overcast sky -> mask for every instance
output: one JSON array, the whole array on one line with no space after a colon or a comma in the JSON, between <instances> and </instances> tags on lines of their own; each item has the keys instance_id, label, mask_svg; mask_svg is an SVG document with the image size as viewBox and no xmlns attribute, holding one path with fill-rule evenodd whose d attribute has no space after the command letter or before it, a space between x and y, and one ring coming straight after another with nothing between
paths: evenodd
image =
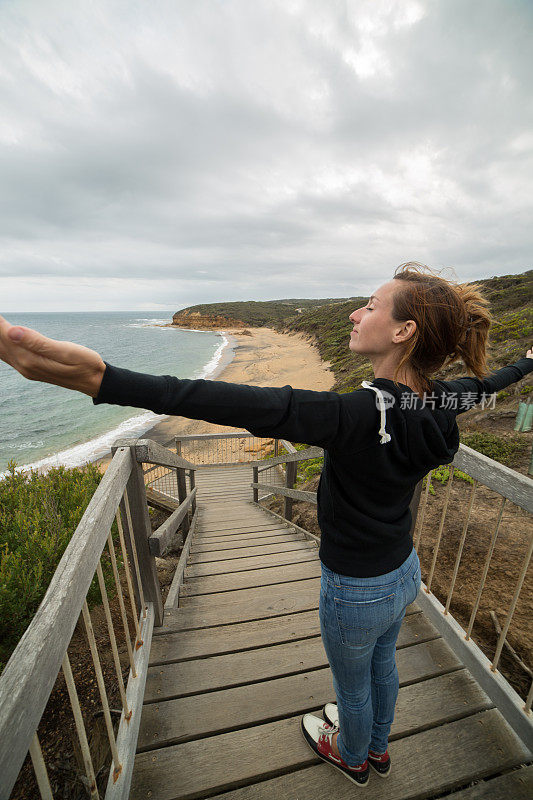
<instances>
[{"instance_id":1,"label":"overcast sky","mask_svg":"<svg viewBox=\"0 0 533 800\"><path fill-rule=\"evenodd\" d=\"M390 277L395 266L410 259L453 268L461 280L525 271L532 266L533 214L532 2L526 0L105 0L2 0L0 7L0 311L149 310L166 313L193 303L237 299L366 295Z\"/></svg>"}]
</instances>

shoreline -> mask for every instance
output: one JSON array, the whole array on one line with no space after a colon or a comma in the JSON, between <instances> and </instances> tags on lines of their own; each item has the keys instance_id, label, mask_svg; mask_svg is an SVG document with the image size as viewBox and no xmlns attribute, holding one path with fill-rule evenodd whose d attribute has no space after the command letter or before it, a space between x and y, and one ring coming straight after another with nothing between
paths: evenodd
<instances>
[{"instance_id":1,"label":"shoreline","mask_svg":"<svg viewBox=\"0 0 533 800\"><path fill-rule=\"evenodd\" d=\"M270 328L247 328L248 335L239 331L222 329L218 331L226 336L228 343L222 352L220 361L210 378L227 382L240 383L258 386L281 386L289 384L295 388L329 390L336 380L329 364L321 359L316 348L305 335L297 333L280 333ZM177 416L167 416L145 431L141 438L149 438L164 446L174 448L175 436L231 431L235 428ZM104 472L111 460L111 451L93 462Z\"/></svg>"}]
</instances>

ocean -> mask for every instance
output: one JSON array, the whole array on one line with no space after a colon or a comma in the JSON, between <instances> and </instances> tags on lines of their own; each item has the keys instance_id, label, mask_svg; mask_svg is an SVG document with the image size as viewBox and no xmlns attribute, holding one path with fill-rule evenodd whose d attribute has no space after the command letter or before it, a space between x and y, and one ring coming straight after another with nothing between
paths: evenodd
<instances>
[{"instance_id":1,"label":"ocean","mask_svg":"<svg viewBox=\"0 0 533 800\"><path fill-rule=\"evenodd\" d=\"M120 436L139 435L164 418L149 411L104 405L94 406L90 397L54 386L28 381L0 361L0 474L6 470L10 461L15 461L18 466L32 467L40 470L59 465L76 466L95 459L108 452L113 441ZM130 312L34 313L5 314L9 322L33 328L53 338L77 342L98 351L104 360L121 367L154 374L169 374L184 378L213 378L232 358L231 340L226 334L164 327L171 320L155 318L153 312Z\"/></svg>"}]
</instances>

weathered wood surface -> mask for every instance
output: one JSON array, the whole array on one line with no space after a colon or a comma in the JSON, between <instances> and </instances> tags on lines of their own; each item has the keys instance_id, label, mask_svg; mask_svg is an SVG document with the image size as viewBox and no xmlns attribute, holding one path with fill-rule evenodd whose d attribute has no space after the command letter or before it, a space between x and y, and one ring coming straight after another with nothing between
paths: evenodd
<instances>
[{"instance_id":1,"label":"weathered wood surface","mask_svg":"<svg viewBox=\"0 0 533 800\"><path fill-rule=\"evenodd\" d=\"M246 784L253 784L244 789L225 794L224 800L271 800L274 796L293 800L316 797L317 788L336 800L352 800L357 789L341 774L316 758L304 740L300 730L300 717L282 720L208 738L199 747L197 742L186 743L137 755L132 789L131 800L146 798L149 791L156 800L173 800L230 791ZM386 783L387 797L393 800L418 800L516 766L525 756L524 750L497 710L490 709L440 727L407 736L391 743L389 750L394 767ZM373 775L365 790L365 796L373 800L383 800L384 783Z\"/></svg>"},{"instance_id":2,"label":"weathered wood surface","mask_svg":"<svg viewBox=\"0 0 533 800\"><path fill-rule=\"evenodd\" d=\"M146 486L146 493L148 505L155 508L171 513L179 506L178 501L156 490L150 486Z\"/></svg>"},{"instance_id":3,"label":"weathered wood surface","mask_svg":"<svg viewBox=\"0 0 533 800\"><path fill-rule=\"evenodd\" d=\"M228 552L218 550L195 554L190 555L188 563L191 565L223 561L227 562L229 568L233 562L239 561L243 558L258 556L267 556L271 555L302 551L307 553L309 548L306 542L299 540L284 542L277 544L258 545L234 549Z\"/></svg>"},{"instance_id":4,"label":"weathered wood surface","mask_svg":"<svg viewBox=\"0 0 533 800\"><path fill-rule=\"evenodd\" d=\"M465 472L486 486L504 496L527 511L533 514L533 480L527 476L513 470L460 443L459 449L452 463L456 467Z\"/></svg>"},{"instance_id":5,"label":"weathered wood surface","mask_svg":"<svg viewBox=\"0 0 533 800\"><path fill-rule=\"evenodd\" d=\"M140 462L133 461L130 476L126 488L132 526L132 533L136 549L140 576L143 588L145 601L153 602L154 614L154 626L161 626L163 619L163 606L158 576L154 557L150 550L149 543L149 538L151 534L151 526L147 503L143 474Z\"/></svg>"},{"instance_id":6,"label":"weathered wood surface","mask_svg":"<svg viewBox=\"0 0 533 800\"><path fill-rule=\"evenodd\" d=\"M165 603L165 609L170 609L178 605L179 593L183 580L184 573L194 535L198 513L199 511L195 510L187 536L172 581Z\"/></svg>"},{"instance_id":7,"label":"weathered wood surface","mask_svg":"<svg viewBox=\"0 0 533 800\"><path fill-rule=\"evenodd\" d=\"M173 663L150 668L146 687L145 702L154 702L252 683L262 680L328 667L328 662L320 635L313 638L245 651L191 661ZM429 674L435 676L461 668L461 663L441 638L431 641L402 648L398 651L397 662L401 685L417 681ZM161 706L159 714L164 710Z\"/></svg>"},{"instance_id":8,"label":"weathered wood surface","mask_svg":"<svg viewBox=\"0 0 533 800\"><path fill-rule=\"evenodd\" d=\"M185 499L181 504L160 527L149 536L149 546L151 553L155 556L163 556L175 543L175 535L180 525L188 513L194 501L196 493L195 488Z\"/></svg>"},{"instance_id":9,"label":"weathered wood surface","mask_svg":"<svg viewBox=\"0 0 533 800\"><path fill-rule=\"evenodd\" d=\"M190 565L185 572L186 578L196 578L211 575L222 575L254 569L261 569L310 561L318 561L317 553L305 548L284 553L280 552L271 555L260 555L253 557L234 559Z\"/></svg>"},{"instance_id":10,"label":"weathered wood surface","mask_svg":"<svg viewBox=\"0 0 533 800\"><path fill-rule=\"evenodd\" d=\"M147 674L150 648L152 639L154 619L154 612L152 603L148 603L142 631L143 644L134 654L136 673L135 679L130 671L126 692L127 703L131 713L129 720L125 719L124 709L122 711L116 737L116 742L119 759L122 769L117 779L114 773L114 763L111 764L107 787L105 796L107 800L128 800L134 764L136 745L142 715L143 699Z\"/></svg>"},{"instance_id":11,"label":"weathered wood surface","mask_svg":"<svg viewBox=\"0 0 533 800\"><path fill-rule=\"evenodd\" d=\"M113 449L125 447L133 447L135 450L136 460L140 463L148 463L161 466L190 468L195 469L195 465L178 456L167 448L149 439L124 438L116 440L113 444Z\"/></svg>"},{"instance_id":12,"label":"weathered wood surface","mask_svg":"<svg viewBox=\"0 0 533 800\"><path fill-rule=\"evenodd\" d=\"M154 800L216 796L224 800L281 796L295 800L316 795L316 787L334 797L353 797L354 785L312 755L299 730L300 716L306 711L319 712L324 703L334 698L331 675L321 641L318 614L320 573L305 578L305 570L320 567L316 545L285 528L273 533L255 528L248 514L251 504L249 500L222 502L204 518L201 500L199 510L200 529L191 546L178 608L169 611L154 637L131 800L150 795ZM390 748L394 770L385 787L391 800L419 800L519 765L528 755L525 747L415 602L408 608L397 643L400 690ZM383 783L373 775L365 793L375 800L383 798ZM257 513L268 516L256 505Z\"/></svg>"},{"instance_id":13,"label":"weathered wood surface","mask_svg":"<svg viewBox=\"0 0 533 800\"><path fill-rule=\"evenodd\" d=\"M257 465L260 473L277 465L282 465L286 463L292 463L310 459L323 457L324 453L323 448L312 446L303 450L285 454L268 460L268 465L264 465L264 461L249 462L251 466Z\"/></svg>"},{"instance_id":14,"label":"weathered wood surface","mask_svg":"<svg viewBox=\"0 0 533 800\"><path fill-rule=\"evenodd\" d=\"M526 766L481 782L476 785L455 793L451 796L451 800L531 800L533 796L533 766Z\"/></svg>"},{"instance_id":15,"label":"weathered wood surface","mask_svg":"<svg viewBox=\"0 0 533 800\"><path fill-rule=\"evenodd\" d=\"M54 683L110 530L119 503L132 470L133 460L129 449L125 448L117 452L92 498L63 555L42 601L30 625L20 640L3 672L0 684L0 741L9 742L9 747L0 748L0 796L8 797L24 760Z\"/></svg>"},{"instance_id":16,"label":"weathered wood surface","mask_svg":"<svg viewBox=\"0 0 533 800\"><path fill-rule=\"evenodd\" d=\"M197 535L197 539L204 539L210 537L224 535L231 535L235 533L251 533L259 530L278 529L283 528L287 529L290 527L288 523L284 524L274 520L265 519L261 520L247 522L243 520L232 523L224 523L212 524L208 526L204 522L199 524Z\"/></svg>"},{"instance_id":17,"label":"weathered wood surface","mask_svg":"<svg viewBox=\"0 0 533 800\"><path fill-rule=\"evenodd\" d=\"M228 543L226 543L223 551L221 551L220 546L215 543L200 545L191 548L191 554L213 553L211 552L219 553L223 552L226 557L231 557L236 550L259 546L274 546L283 543L303 543L303 539L289 532L286 535L279 532L274 535L260 536L251 538L233 539Z\"/></svg>"},{"instance_id":18,"label":"weathered wood surface","mask_svg":"<svg viewBox=\"0 0 533 800\"><path fill-rule=\"evenodd\" d=\"M229 628L225 625L202 629L171 633L159 636L153 640L150 664L168 663L248 650L312 637L320 634L320 627L317 609L299 613L234 624ZM402 624L397 643L398 650L414 642L425 642L439 637L437 630L422 614L417 612L407 615Z\"/></svg>"},{"instance_id":19,"label":"weathered wood surface","mask_svg":"<svg viewBox=\"0 0 533 800\"><path fill-rule=\"evenodd\" d=\"M329 668L256 683L251 693L250 686L241 686L144 706L138 742L138 752L227 731L248 725L256 725L284 717L320 709L335 696ZM391 731L391 739L456 719L489 707L490 701L467 671L463 669L400 688L394 721Z\"/></svg>"},{"instance_id":20,"label":"weathered wood surface","mask_svg":"<svg viewBox=\"0 0 533 800\"><path fill-rule=\"evenodd\" d=\"M317 502L317 494L314 492L292 489L281 486L276 486L273 492L275 495L279 495L288 498L310 502L316 504ZM259 483L251 483L252 488L269 490L273 487L269 484L258 482Z\"/></svg>"},{"instance_id":21,"label":"weathered wood surface","mask_svg":"<svg viewBox=\"0 0 533 800\"><path fill-rule=\"evenodd\" d=\"M374 774L364 789L364 797L373 800L425 800L469 783L510 769L520 764L522 755L516 744L516 739L497 710L491 709L440 727L405 737L391 743L389 750L393 767L385 783ZM336 770L314 758L299 730L299 717L260 727L254 738L250 735L246 753L236 734L226 734L209 741L209 751L192 762L190 767L209 770L207 757L216 757L216 746L227 748L228 770L224 774L222 761L218 764L208 791L211 800L271 800L278 797L293 800L317 797L317 790L336 800L353 800L358 789ZM190 775L178 785L165 786L158 771L146 771L135 788L132 800L139 800L150 785L157 800L174 800L178 797L193 797L194 785ZM136 757L146 765L151 755L170 781L174 780L186 757L193 750L193 743L171 747L172 754L159 751ZM479 800L476 795L463 797L458 793L449 795L446 800ZM531 795L521 793L515 797L511 792L504 800L530 800ZM240 772L232 768L239 759L239 744L242 750ZM482 800L494 800L490 794L484 794ZM263 736L269 741L269 747L265 749ZM171 763L171 757L178 757L179 763ZM284 746L287 752L284 760L281 752ZM281 775L282 769L294 771ZM213 790L226 793L213 795ZM254 780L254 765L258 782ZM527 779L523 779L521 792ZM243 788L233 788L245 784Z\"/></svg>"},{"instance_id":22,"label":"weathered wood surface","mask_svg":"<svg viewBox=\"0 0 533 800\"><path fill-rule=\"evenodd\" d=\"M223 575L212 575L205 577L190 578L185 585L181 594L181 599L196 596L208 596L218 592L222 592L301 580L321 576L321 566L318 558L307 562L260 568L245 571L233 572Z\"/></svg>"},{"instance_id":23,"label":"weathered wood surface","mask_svg":"<svg viewBox=\"0 0 533 800\"><path fill-rule=\"evenodd\" d=\"M291 525L295 531L303 534L306 539L313 542L319 547L320 541L320 537L302 528L296 524L291 520ZM283 517L272 510L265 507L264 511L270 516L278 519L283 521ZM261 507L260 503L259 501L258 506Z\"/></svg>"},{"instance_id":24,"label":"weathered wood surface","mask_svg":"<svg viewBox=\"0 0 533 800\"><path fill-rule=\"evenodd\" d=\"M293 583L277 584L262 588L255 588L209 595L208 602L203 598L184 598L183 606L175 610L165 611L163 625L154 631L155 636L175 630L181 630L214 626L284 615L318 608L320 579L314 578ZM416 603L409 608L416 610Z\"/></svg>"}]
</instances>

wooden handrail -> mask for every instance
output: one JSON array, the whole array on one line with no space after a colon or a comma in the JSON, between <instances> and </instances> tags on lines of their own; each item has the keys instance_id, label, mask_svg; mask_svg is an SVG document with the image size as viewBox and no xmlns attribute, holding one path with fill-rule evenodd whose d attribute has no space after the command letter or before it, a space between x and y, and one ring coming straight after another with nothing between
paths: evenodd
<instances>
[{"instance_id":1,"label":"wooden handrail","mask_svg":"<svg viewBox=\"0 0 533 800\"><path fill-rule=\"evenodd\" d=\"M311 502L315 504L317 503L317 493L299 490L297 490L265 483L257 482L253 482L250 486L254 489L265 489L270 490L273 495L281 495L285 497L297 500L301 500Z\"/></svg>"},{"instance_id":2,"label":"wooden handrail","mask_svg":"<svg viewBox=\"0 0 533 800\"><path fill-rule=\"evenodd\" d=\"M9 743L9 747L3 746L0 752L0 797L8 797L22 765L58 674L65 653L71 638L121 499L132 471L132 457L130 449L125 447L117 451L94 494L61 559L43 599L33 619L14 651L0 678L0 742Z\"/></svg>"},{"instance_id":3,"label":"wooden handrail","mask_svg":"<svg viewBox=\"0 0 533 800\"><path fill-rule=\"evenodd\" d=\"M452 463L453 466L465 472L471 477L503 496L526 511L533 513L533 480L527 476L520 473L494 460L461 443L459 449Z\"/></svg>"},{"instance_id":4,"label":"wooden handrail","mask_svg":"<svg viewBox=\"0 0 533 800\"><path fill-rule=\"evenodd\" d=\"M196 465L182 458L171 451L167 448L149 439L119 439L114 443L113 447L135 447L136 461L144 463L148 463L160 466L175 468L196 469Z\"/></svg>"},{"instance_id":5,"label":"wooden handrail","mask_svg":"<svg viewBox=\"0 0 533 800\"><path fill-rule=\"evenodd\" d=\"M185 499L173 513L162 524L154 533L152 533L148 540L151 553L155 556L162 557L172 545L174 536L179 526L184 519L189 509L195 500L197 492L197 487L188 493Z\"/></svg>"},{"instance_id":6,"label":"wooden handrail","mask_svg":"<svg viewBox=\"0 0 533 800\"><path fill-rule=\"evenodd\" d=\"M262 438L260 437L255 437L255 435L247 431L237 432L219 433L207 434L187 435L175 437L177 441L184 442L196 440L223 439L230 438ZM264 437L268 439L273 437Z\"/></svg>"},{"instance_id":7,"label":"wooden handrail","mask_svg":"<svg viewBox=\"0 0 533 800\"><path fill-rule=\"evenodd\" d=\"M310 459L323 457L324 452L323 448L312 446L303 450L297 451L279 456L274 458L260 460L248 462L248 466L255 466L259 467L259 472L277 465L287 463L297 462Z\"/></svg>"}]
</instances>

